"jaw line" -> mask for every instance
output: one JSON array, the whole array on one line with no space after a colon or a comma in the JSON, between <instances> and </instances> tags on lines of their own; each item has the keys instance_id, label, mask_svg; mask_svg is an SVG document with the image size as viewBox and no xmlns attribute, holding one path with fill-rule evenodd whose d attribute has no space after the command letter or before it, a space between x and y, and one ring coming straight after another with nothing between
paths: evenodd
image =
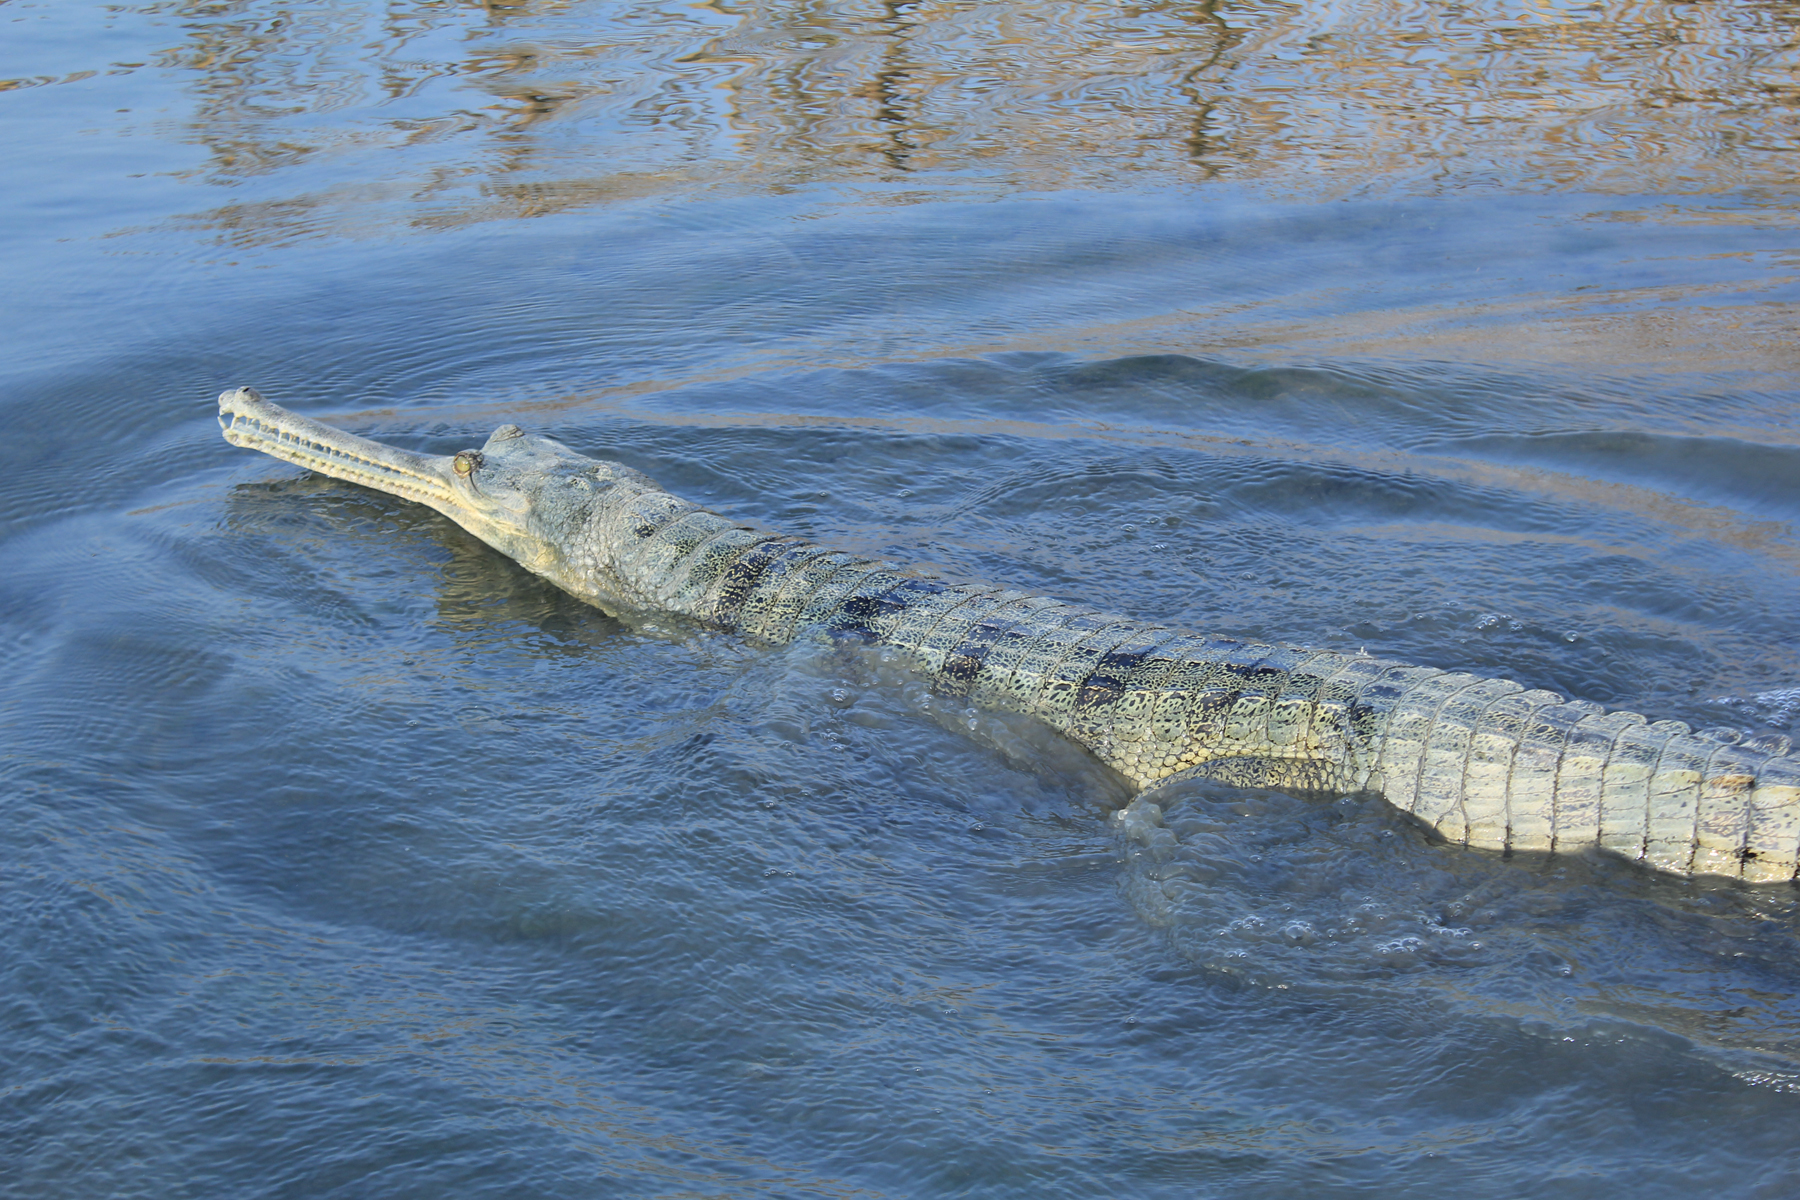
<instances>
[{"instance_id":1,"label":"jaw line","mask_svg":"<svg viewBox=\"0 0 1800 1200\"><path fill-rule=\"evenodd\" d=\"M425 504L456 519L473 515L448 482L450 459L417 454L354 435L284 409L250 388L243 387L223 392L219 398L219 420L225 440L234 445L256 450L307 469Z\"/></svg>"}]
</instances>

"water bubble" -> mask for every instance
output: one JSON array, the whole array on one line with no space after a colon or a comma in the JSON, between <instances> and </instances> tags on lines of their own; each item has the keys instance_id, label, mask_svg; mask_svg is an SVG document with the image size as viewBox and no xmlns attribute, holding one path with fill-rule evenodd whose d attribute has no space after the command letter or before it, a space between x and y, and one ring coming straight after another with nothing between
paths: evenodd
<instances>
[{"instance_id":1,"label":"water bubble","mask_svg":"<svg viewBox=\"0 0 1800 1200\"><path fill-rule=\"evenodd\" d=\"M1168 544L1159 542L1152 545L1151 550L1158 553L1165 552L1169 549Z\"/></svg>"},{"instance_id":2,"label":"water bubble","mask_svg":"<svg viewBox=\"0 0 1800 1200\"><path fill-rule=\"evenodd\" d=\"M1772 711L1775 721L1785 721L1800 714L1800 687L1789 687L1758 693L1752 698L1759 704L1765 706Z\"/></svg>"},{"instance_id":3,"label":"water bubble","mask_svg":"<svg viewBox=\"0 0 1800 1200\"><path fill-rule=\"evenodd\" d=\"M1129 534L1136 533L1139 528L1135 523L1124 523L1121 527L1122 532Z\"/></svg>"}]
</instances>

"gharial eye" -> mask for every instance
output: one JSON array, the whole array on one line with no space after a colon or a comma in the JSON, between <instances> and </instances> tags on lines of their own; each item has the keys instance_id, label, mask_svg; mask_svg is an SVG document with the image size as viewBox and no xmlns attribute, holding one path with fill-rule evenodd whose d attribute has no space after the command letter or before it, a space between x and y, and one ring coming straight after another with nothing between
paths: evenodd
<instances>
[{"instance_id":1,"label":"gharial eye","mask_svg":"<svg viewBox=\"0 0 1800 1200\"><path fill-rule=\"evenodd\" d=\"M467 477L483 464L483 456L477 451L464 451L455 455L453 461L453 468L458 476Z\"/></svg>"}]
</instances>

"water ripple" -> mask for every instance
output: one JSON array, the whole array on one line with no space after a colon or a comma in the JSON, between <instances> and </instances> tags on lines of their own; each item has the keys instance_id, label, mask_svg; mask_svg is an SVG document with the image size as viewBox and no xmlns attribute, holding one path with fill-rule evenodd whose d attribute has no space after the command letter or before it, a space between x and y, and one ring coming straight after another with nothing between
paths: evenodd
<instances>
[{"instance_id":1,"label":"water ripple","mask_svg":"<svg viewBox=\"0 0 1800 1200\"><path fill-rule=\"evenodd\" d=\"M373 10L347 0L290 11L270 0L253 0L225 11L188 7L158 65L194 99L184 135L206 149L206 176L256 193L197 218L232 241L271 242L417 223L432 228L701 187L791 189L822 179L901 180L950 191L970 186L1053 187L1238 180L1292 195L1456 192L1468 187L1630 193L1688 193L1790 185L1800 138L1793 116L1800 21L1791 0L1700 7L1663 0L1522 6L1509 0L1446 7L1407 0L1369 0L1320 8L1256 1L1188 9L1064 1L1024 9L978 0L949 0L877 11L852 2L808 6L770 0L731 9L581 2L470 8L415 1ZM97 56L86 71L11 79L14 89L118 69Z\"/></svg>"}]
</instances>

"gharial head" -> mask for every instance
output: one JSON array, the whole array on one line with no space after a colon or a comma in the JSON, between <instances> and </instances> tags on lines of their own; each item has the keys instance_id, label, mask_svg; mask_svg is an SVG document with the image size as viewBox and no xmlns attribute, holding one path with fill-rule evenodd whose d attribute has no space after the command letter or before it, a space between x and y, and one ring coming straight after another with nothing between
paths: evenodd
<instances>
[{"instance_id":1,"label":"gharial head","mask_svg":"<svg viewBox=\"0 0 1800 1200\"><path fill-rule=\"evenodd\" d=\"M561 575L559 558L575 523L587 521L597 496L622 479L653 489L653 483L631 468L582 456L547 436L528 433L511 424L498 426L482 447L444 456L417 454L361 437L283 409L250 388L235 388L219 395L219 419L226 440L234 445L259 450L290 463L422 503L439 511L485 542L540 574Z\"/></svg>"}]
</instances>

